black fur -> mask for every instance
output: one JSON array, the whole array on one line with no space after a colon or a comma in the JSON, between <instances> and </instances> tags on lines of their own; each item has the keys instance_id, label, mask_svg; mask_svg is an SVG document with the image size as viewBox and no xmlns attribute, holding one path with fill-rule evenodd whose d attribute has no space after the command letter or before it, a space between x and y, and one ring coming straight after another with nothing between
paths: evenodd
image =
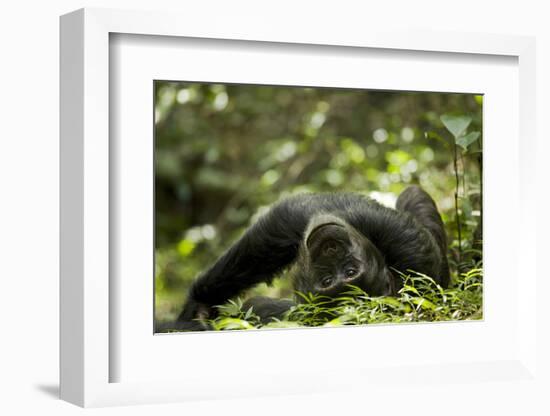
<instances>
[{"instance_id":1,"label":"black fur","mask_svg":"<svg viewBox=\"0 0 550 416\"><path fill-rule=\"evenodd\" d=\"M360 286L371 295L394 294L401 282L395 271L405 272L411 270L429 275L445 288L449 282L449 270L446 256L447 248L446 236L441 218L431 197L418 186L410 186L399 196L395 209L387 208L366 197L351 193L319 194L304 194L288 198L276 204L263 216L205 272L196 280L189 291L186 304L174 328L196 330L201 319L214 316L213 306L221 304L245 290L261 282L269 282L282 270L293 265L295 288L300 291L336 295L348 283ZM292 305L288 301L264 300L249 303L261 317L264 309L264 318L279 317ZM329 268L334 276L321 280Z\"/></svg>"},{"instance_id":2,"label":"black fur","mask_svg":"<svg viewBox=\"0 0 550 416\"><path fill-rule=\"evenodd\" d=\"M293 306L296 304L293 300L287 299L276 299L260 296L256 296L245 301L242 308L245 312L250 308L252 308L255 314L260 317L262 323L267 323L273 320L273 318L281 319L286 312Z\"/></svg>"}]
</instances>

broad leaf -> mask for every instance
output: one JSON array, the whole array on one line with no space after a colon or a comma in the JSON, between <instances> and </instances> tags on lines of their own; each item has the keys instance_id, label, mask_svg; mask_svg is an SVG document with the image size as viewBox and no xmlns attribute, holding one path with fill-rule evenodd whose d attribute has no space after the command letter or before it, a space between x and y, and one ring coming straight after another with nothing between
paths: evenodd
<instances>
[{"instance_id":1,"label":"broad leaf","mask_svg":"<svg viewBox=\"0 0 550 416\"><path fill-rule=\"evenodd\" d=\"M382 297L378 299L381 304L383 304L388 305L393 307L396 309L403 310L406 312L410 312L410 306L401 302L395 298L391 297Z\"/></svg>"},{"instance_id":2,"label":"broad leaf","mask_svg":"<svg viewBox=\"0 0 550 416\"><path fill-rule=\"evenodd\" d=\"M253 326L248 322L244 320L233 318L224 318L214 322L214 328L218 330L240 330L253 329Z\"/></svg>"},{"instance_id":3,"label":"broad leaf","mask_svg":"<svg viewBox=\"0 0 550 416\"><path fill-rule=\"evenodd\" d=\"M436 309L436 305L424 298L420 297L418 298L412 298L411 301L414 304L423 309L428 310L434 311Z\"/></svg>"},{"instance_id":4,"label":"broad leaf","mask_svg":"<svg viewBox=\"0 0 550 416\"><path fill-rule=\"evenodd\" d=\"M384 304L398 308L399 308L403 305L396 299L391 297L381 297L380 299L379 297L379 302Z\"/></svg>"},{"instance_id":5,"label":"broad leaf","mask_svg":"<svg viewBox=\"0 0 550 416\"><path fill-rule=\"evenodd\" d=\"M468 134L457 138L456 137L455 141L458 146L462 147L464 151L468 150L468 147L473 143L479 138L480 134L479 132L472 132Z\"/></svg>"},{"instance_id":6,"label":"broad leaf","mask_svg":"<svg viewBox=\"0 0 550 416\"><path fill-rule=\"evenodd\" d=\"M440 118L442 122L447 129L454 137L456 139L461 136L465 132L472 120L469 116L460 116L442 115Z\"/></svg>"}]
</instances>

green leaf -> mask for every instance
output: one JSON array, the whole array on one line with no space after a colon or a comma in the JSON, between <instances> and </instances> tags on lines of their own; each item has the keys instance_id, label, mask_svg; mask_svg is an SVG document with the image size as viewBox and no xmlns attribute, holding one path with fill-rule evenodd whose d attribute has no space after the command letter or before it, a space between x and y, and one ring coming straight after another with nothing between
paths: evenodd
<instances>
[{"instance_id":1,"label":"green leaf","mask_svg":"<svg viewBox=\"0 0 550 416\"><path fill-rule=\"evenodd\" d=\"M378 299L380 303L395 307L395 308L399 308L403 306L402 305L397 299L390 297L382 297Z\"/></svg>"},{"instance_id":2,"label":"green leaf","mask_svg":"<svg viewBox=\"0 0 550 416\"><path fill-rule=\"evenodd\" d=\"M216 305L216 307L220 313L221 315L228 316L238 316L241 312L242 305L242 301L238 298L237 301L229 300L226 304L220 305Z\"/></svg>"},{"instance_id":3,"label":"green leaf","mask_svg":"<svg viewBox=\"0 0 550 416\"><path fill-rule=\"evenodd\" d=\"M244 318L245 320L249 320L252 315L253 311L253 307L251 306L246 312Z\"/></svg>"},{"instance_id":4,"label":"green leaf","mask_svg":"<svg viewBox=\"0 0 550 416\"><path fill-rule=\"evenodd\" d=\"M462 136L470 124L472 120L469 116L459 116L443 115L439 118L450 133L454 136L455 140L459 137Z\"/></svg>"},{"instance_id":5,"label":"green leaf","mask_svg":"<svg viewBox=\"0 0 550 416\"><path fill-rule=\"evenodd\" d=\"M410 312L411 309L410 306L401 302L395 298L389 297L380 297L382 298L378 298L378 302L381 304L387 305L392 307L395 309L401 310L405 312Z\"/></svg>"},{"instance_id":6,"label":"green leaf","mask_svg":"<svg viewBox=\"0 0 550 416\"><path fill-rule=\"evenodd\" d=\"M462 147L464 151L467 151L469 146L473 143L479 138L480 134L480 132L472 132L468 134L457 138L456 137L455 141L458 146Z\"/></svg>"},{"instance_id":7,"label":"green leaf","mask_svg":"<svg viewBox=\"0 0 550 416\"><path fill-rule=\"evenodd\" d=\"M253 329L253 326L248 322L244 320L232 318L224 318L214 323L214 325L216 330L242 330Z\"/></svg>"},{"instance_id":8,"label":"green leaf","mask_svg":"<svg viewBox=\"0 0 550 416\"><path fill-rule=\"evenodd\" d=\"M431 302L424 298L419 297L421 298L412 298L411 301L414 304L426 310L430 310L432 311L436 309L436 306Z\"/></svg>"}]
</instances>

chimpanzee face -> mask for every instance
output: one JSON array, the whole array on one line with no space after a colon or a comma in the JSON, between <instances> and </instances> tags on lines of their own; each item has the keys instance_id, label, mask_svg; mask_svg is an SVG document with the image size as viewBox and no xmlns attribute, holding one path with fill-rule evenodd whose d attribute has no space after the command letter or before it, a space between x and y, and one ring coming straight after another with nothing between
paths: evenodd
<instances>
[{"instance_id":1,"label":"chimpanzee face","mask_svg":"<svg viewBox=\"0 0 550 416\"><path fill-rule=\"evenodd\" d=\"M358 286L371 296L388 295L392 293L391 275L387 269L383 258L378 249L362 234L349 224L338 217L333 215L318 215L311 220L306 230L299 252L295 281L295 288L302 292L334 297L349 289L348 285Z\"/></svg>"}]
</instances>

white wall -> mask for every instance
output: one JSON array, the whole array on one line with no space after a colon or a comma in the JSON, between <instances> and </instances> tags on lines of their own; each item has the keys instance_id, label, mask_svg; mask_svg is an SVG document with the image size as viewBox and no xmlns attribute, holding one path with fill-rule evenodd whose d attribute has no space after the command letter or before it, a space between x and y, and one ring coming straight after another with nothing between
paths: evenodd
<instances>
[{"instance_id":1,"label":"white wall","mask_svg":"<svg viewBox=\"0 0 550 416\"><path fill-rule=\"evenodd\" d=\"M0 9L0 83L0 170L2 203L0 207L0 250L2 287L0 297L2 339L0 343L0 411L4 414L74 414L82 410L56 399L58 378L58 59L58 16L81 7L103 7L178 10L188 13L190 19L203 19L209 25L208 16L215 14L230 16L235 13L249 14L251 18L281 21L281 25L300 24L306 31L309 20L326 21L327 31L338 30L339 25L366 25L374 21L385 21L406 26L428 26L434 29L536 35L538 40L538 84L539 178L550 176L546 169L549 144L546 118L550 111L550 32L545 1L482 1L478 0L434 1L396 1L380 0L376 2L330 1L232 1L221 2L200 1L90 0L86 2L62 0L20 0L3 3ZM322 414L350 411L367 414L376 407L391 414L398 410L409 413L481 414L485 413L540 414L549 408L536 408L534 397L542 397L543 392L520 388L503 382L490 387L502 400L488 402L482 393L474 391L467 385L450 387L457 392L446 410L431 408L426 397L416 400L414 391L409 397L392 398L390 390L385 397L350 397L340 394L329 397L313 397L246 400L95 410L101 414L147 414L153 410L169 414L267 414L304 412ZM545 207L539 208L540 234L550 231ZM539 239L540 259L544 258L548 244ZM547 331L541 334L546 351L550 351ZM541 354L541 364L549 375L548 360ZM548 292L548 282L537 290Z\"/></svg>"}]
</instances>

